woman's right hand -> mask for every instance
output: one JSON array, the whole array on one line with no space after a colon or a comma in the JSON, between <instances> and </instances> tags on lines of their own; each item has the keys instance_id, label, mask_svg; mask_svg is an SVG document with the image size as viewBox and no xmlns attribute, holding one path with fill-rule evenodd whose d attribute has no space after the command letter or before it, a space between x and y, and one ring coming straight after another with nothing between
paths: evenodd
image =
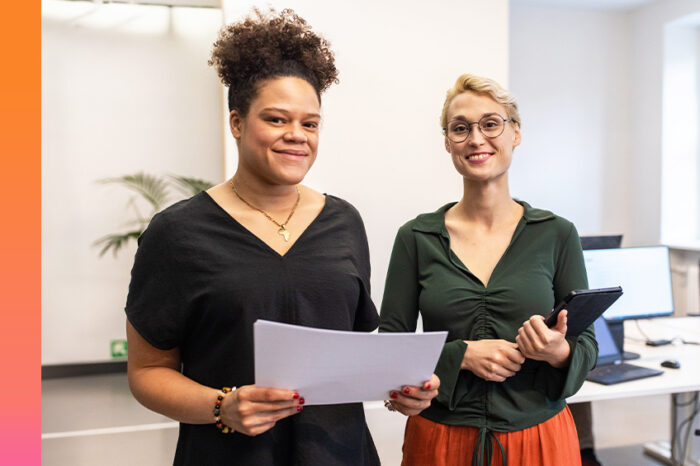
<instances>
[{"instance_id":1,"label":"woman's right hand","mask_svg":"<svg viewBox=\"0 0 700 466\"><path fill-rule=\"evenodd\" d=\"M502 382L516 373L524 362L525 358L517 348L517 344L501 339L488 340L466 341L467 347L464 355L461 368L472 372L479 377L488 381Z\"/></svg>"},{"instance_id":2,"label":"woman's right hand","mask_svg":"<svg viewBox=\"0 0 700 466\"><path fill-rule=\"evenodd\" d=\"M238 388L225 397L220 412L222 422L237 432L251 436L255 436L265 432L273 427L277 421L302 411L304 400L297 392L290 390L258 387L254 385L246 385Z\"/></svg>"}]
</instances>

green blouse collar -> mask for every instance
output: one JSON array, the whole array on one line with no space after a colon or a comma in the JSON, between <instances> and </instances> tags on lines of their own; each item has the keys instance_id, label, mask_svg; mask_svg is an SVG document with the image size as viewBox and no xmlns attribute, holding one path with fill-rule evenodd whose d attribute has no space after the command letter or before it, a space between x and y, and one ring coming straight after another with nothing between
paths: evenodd
<instances>
[{"instance_id":1,"label":"green blouse collar","mask_svg":"<svg viewBox=\"0 0 700 466\"><path fill-rule=\"evenodd\" d=\"M456 202L451 202L441 207L434 212L419 215L414 222L412 226L412 230L427 233L446 234L445 219L445 212L450 208L456 204ZM534 208L527 203L517 199L513 199L518 203L523 206L524 210L523 217L527 224L536 223L550 220L555 218L554 214L550 211Z\"/></svg>"}]
</instances>

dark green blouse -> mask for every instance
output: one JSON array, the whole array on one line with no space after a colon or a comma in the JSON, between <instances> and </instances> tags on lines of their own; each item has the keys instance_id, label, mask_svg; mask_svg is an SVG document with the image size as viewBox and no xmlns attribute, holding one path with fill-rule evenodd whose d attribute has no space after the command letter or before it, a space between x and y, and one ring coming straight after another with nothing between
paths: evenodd
<instances>
[{"instance_id":1,"label":"dark green blouse","mask_svg":"<svg viewBox=\"0 0 700 466\"><path fill-rule=\"evenodd\" d=\"M435 371L441 381L438 398L420 415L442 424L475 426L489 431L510 432L526 428L550 419L565 407L565 399L578 391L597 359L597 345L592 326L579 336L566 338L572 350L568 368L557 369L547 363L528 359L517 374L501 382L488 382L460 367L466 348L464 340L503 339L513 342L522 323L535 314L545 315L573 289L584 289L588 287L580 240L572 223L547 211L533 208L524 202L517 201L524 207L524 213L504 254L496 266L486 287L465 266L450 248L450 239L445 224L445 213L454 203L446 205L434 212L420 215L400 228L395 241L388 272L381 310L379 331L384 332L414 332L419 311L426 331L448 330L448 337Z\"/></svg>"}]
</instances>

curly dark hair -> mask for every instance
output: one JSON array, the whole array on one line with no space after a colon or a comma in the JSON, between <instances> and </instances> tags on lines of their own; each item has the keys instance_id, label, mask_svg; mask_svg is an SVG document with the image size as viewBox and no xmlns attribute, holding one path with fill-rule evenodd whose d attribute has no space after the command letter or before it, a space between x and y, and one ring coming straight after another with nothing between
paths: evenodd
<instances>
[{"instance_id":1,"label":"curly dark hair","mask_svg":"<svg viewBox=\"0 0 700 466\"><path fill-rule=\"evenodd\" d=\"M334 56L328 41L313 32L305 20L290 9L285 9L278 13L272 8L265 14L255 7L254 14L242 21L226 26L221 31L217 40L214 44L209 65L215 66L223 84L229 87L228 96L229 110L237 110L243 116L247 115L251 103L257 94L261 82L275 77L292 76L306 80L315 90L320 101L320 95L333 83L337 83L338 72L334 63Z\"/></svg>"}]
</instances>

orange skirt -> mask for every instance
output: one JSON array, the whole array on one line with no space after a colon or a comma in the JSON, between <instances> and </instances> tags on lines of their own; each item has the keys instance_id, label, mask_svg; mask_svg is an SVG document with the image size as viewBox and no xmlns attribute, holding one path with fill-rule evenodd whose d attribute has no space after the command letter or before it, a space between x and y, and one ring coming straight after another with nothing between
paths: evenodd
<instances>
[{"instance_id":1,"label":"orange skirt","mask_svg":"<svg viewBox=\"0 0 700 466\"><path fill-rule=\"evenodd\" d=\"M499 432L492 432L504 449L508 466L581 466L581 461L577 433L573 419L567 405L563 411L543 423L518 431L505 433ZM477 427L447 425L434 422L419 416L410 416L407 421L404 441L402 466L458 466L471 465L475 447L477 443L480 431ZM492 442L492 465L503 465L503 458L496 440L486 435L485 442Z\"/></svg>"}]
</instances>

